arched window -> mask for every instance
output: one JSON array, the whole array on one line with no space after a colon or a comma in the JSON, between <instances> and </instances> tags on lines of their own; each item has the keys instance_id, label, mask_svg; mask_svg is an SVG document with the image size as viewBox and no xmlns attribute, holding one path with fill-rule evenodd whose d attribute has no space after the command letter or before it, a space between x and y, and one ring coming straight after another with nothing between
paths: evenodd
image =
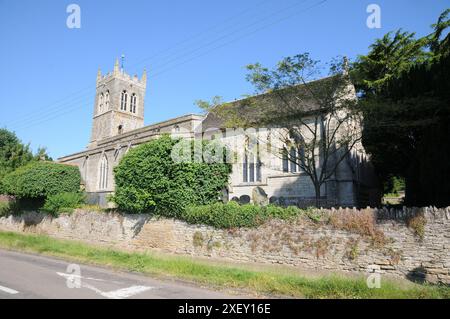
<instances>
[{"instance_id":1,"label":"arched window","mask_svg":"<svg viewBox=\"0 0 450 319\"><path fill-rule=\"evenodd\" d=\"M260 158L259 145L258 141L256 145L256 150L250 150L246 146L245 151L243 165L243 182L262 182L262 177L261 170L262 164ZM247 145L248 147L248 142Z\"/></svg>"},{"instance_id":2,"label":"arched window","mask_svg":"<svg viewBox=\"0 0 450 319\"><path fill-rule=\"evenodd\" d=\"M289 155L290 161L290 172L292 173L296 173L297 171L297 163L296 165L297 159L297 152L295 148L293 147L291 147Z\"/></svg>"},{"instance_id":3,"label":"arched window","mask_svg":"<svg viewBox=\"0 0 450 319\"><path fill-rule=\"evenodd\" d=\"M98 104L99 113L103 112L103 105L104 99L104 95L102 92L99 97L99 102L98 100L99 106Z\"/></svg>"},{"instance_id":4,"label":"arched window","mask_svg":"<svg viewBox=\"0 0 450 319\"><path fill-rule=\"evenodd\" d=\"M109 106L110 96L109 91L106 91L105 96L105 109L106 111L109 110Z\"/></svg>"},{"instance_id":5,"label":"arched window","mask_svg":"<svg viewBox=\"0 0 450 319\"><path fill-rule=\"evenodd\" d=\"M282 162L282 166L283 172L289 172L289 163L288 154L286 149L283 150Z\"/></svg>"},{"instance_id":6,"label":"arched window","mask_svg":"<svg viewBox=\"0 0 450 319\"><path fill-rule=\"evenodd\" d=\"M256 175L255 177L256 181L260 182L262 181L261 170L262 163L261 162L259 154L258 155L256 159Z\"/></svg>"},{"instance_id":7,"label":"arched window","mask_svg":"<svg viewBox=\"0 0 450 319\"><path fill-rule=\"evenodd\" d=\"M296 149L293 145L289 150L286 148L284 148L282 156L282 168L283 172L289 172L293 173L300 172L304 166L305 164L305 155L304 148L300 146Z\"/></svg>"},{"instance_id":8,"label":"arched window","mask_svg":"<svg viewBox=\"0 0 450 319\"><path fill-rule=\"evenodd\" d=\"M180 132L180 128L179 125L175 125L173 129L173 130L175 133L179 133Z\"/></svg>"},{"instance_id":9,"label":"arched window","mask_svg":"<svg viewBox=\"0 0 450 319\"><path fill-rule=\"evenodd\" d=\"M131 96L130 103L130 110L132 113L136 113L136 105L137 97L135 93L134 92Z\"/></svg>"},{"instance_id":10,"label":"arched window","mask_svg":"<svg viewBox=\"0 0 450 319\"><path fill-rule=\"evenodd\" d=\"M122 134L123 132L123 125L119 125L118 128L118 134Z\"/></svg>"},{"instance_id":11,"label":"arched window","mask_svg":"<svg viewBox=\"0 0 450 319\"><path fill-rule=\"evenodd\" d=\"M120 109L124 111L126 111L127 107L127 103L128 93L124 90L123 92L122 90L121 97L121 107Z\"/></svg>"},{"instance_id":12,"label":"arched window","mask_svg":"<svg viewBox=\"0 0 450 319\"><path fill-rule=\"evenodd\" d=\"M244 154L243 169L243 182L248 182L248 158L247 153Z\"/></svg>"},{"instance_id":13,"label":"arched window","mask_svg":"<svg viewBox=\"0 0 450 319\"><path fill-rule=\"evenodd\" d=\"M108 160L106 156L107 155L103 155L101 161L100 160L99 175L99 188L100 190L104 190L107 189L108 185Z\"/></svg>"},{"instance_id":14,"label":"arched window","mask_svg":"<svg viewBox=\"0 0 450 319\"><path fill-rule=\"evenodd\" d=\"M252 153L249 153L248 156L249 161L248 162L248 168L249 182L255 182L255 166L254 157Z\"/></svg>"},{"instance_id":15,"label":"arched window","mask_svg":"<svg viewBox=\"0 0 450 319\"><path fill-rule=\"evenodd\" d=\"M303 165L298 167L301 169L300 170L305 166L305 152L303 147L299 147L298 150L298 161L299 165Z\"/></svg>"}]
</instances>

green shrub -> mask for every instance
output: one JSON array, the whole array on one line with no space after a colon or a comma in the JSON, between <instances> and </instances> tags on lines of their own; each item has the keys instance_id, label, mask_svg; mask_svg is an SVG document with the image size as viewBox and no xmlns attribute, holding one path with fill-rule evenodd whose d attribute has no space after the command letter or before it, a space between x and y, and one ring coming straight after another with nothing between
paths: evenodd
<instances>
[{"instance_id":1,"label":"green shrub","mask_svg":"<svg viewBox=\"0 0 450 319\"><path fill-rule=\"evenodd\" d=\"M226 204L216 203L210 205L194 206L188 207L182 214L180 218L192 224L204 224L213 226L217 228L251 227L255 226L259 223L258 219L264 219L261 213L261 208L250 204L241 206L235 202L230 202Z\"/></svg>"},{"instance_id":2,"label":"green shrub","mask_svg":"<svg viewBox=\"0 0 450 319\"><path fill-rule=\"evenodd\" d=\"M13 195L18 198L37 199L44 199L49 196L64 192L75 192L79 191L81 179L78 167L50 162L33 162L14 171L6 175L3 180L3 186L8 194Z\"/></svg>"},{"instance_id":3,"label":"green shrub","mask_svg":"<svg viewBox=\"0 0 450 319\"><path fill-rule=\"evenodd\" d=\"M300 215L304 212L296 207L292 207L284 208L272 205L265 207L261 207L249 204L240 206L237 202L231 201L226 204L216 203L210 205L192 206L187 208L182 214L180 218L191 224L204 224L219 228L255 227L272 218L287 219Z\"/></svg>"},{"instance_id":4,"label":"green shrub","mask_svg":"<svg viewBox=\"0 0 450 319\"><path fill-rule=\"evenodd\" d=\"M186 207L193 205L202 205L216 202L220 199L221 191L228 185L228 178L231 171L231 165L223 163L191 162L185 162L177 163L172 160L172 152L178 143L188 143L189 156L193 159L193 142L182 140L173 139L165 135L160 138L139 146L129 151L114 169L116 188L115 194L112 198L120 210L132 213L154 213L168 217L179 217ZM210 143L203 141L203 147L207 147Z\"/></svg>"},{"instance_id":5,"label":"green shrub","mask_svg":"<svg viewBox=\"0 0 450 319\"><path fill-rule=\"evenodd\" d=\"M392 176L385 181L383 187L384 196L389 197L394 197L398 196L401 191L405 191L405 179L401 177L393 176Z\"/></svg>"},{"instance_id":6,"label":"green shrub","mask_svg":"<svg viewBox=\"0 0 450 319\"><path fill-rule=\"evenodd\" d=\"M290 206L286 208L274 205L267 205L269 206L265 207L265 211L268 217L273 218L288 219L292 217L298 216L302 211L302 210L295 206Z\"/></svg>"},{"instance_id":7,"label":"green shrub","mask_svg":"<svg viewBox=\"0 0 450 319\"><path fill-rule=\"evenodd\" d=\"M45 203L41 210L55 215L59 213L68 213L72 212L74 208L80 207L84 202L84 194L77 192L63 192L65 193L60 193L48 196L45 201Z\"/></svg>"}]
</instances>

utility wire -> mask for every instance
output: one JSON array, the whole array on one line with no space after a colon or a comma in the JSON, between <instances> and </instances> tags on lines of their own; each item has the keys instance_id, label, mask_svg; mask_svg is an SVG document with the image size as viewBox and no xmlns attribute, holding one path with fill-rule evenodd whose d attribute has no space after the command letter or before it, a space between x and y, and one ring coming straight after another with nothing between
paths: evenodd
<instances>
[{"instance_id":1,"label":"utility wire","mask_svg":"<svg viewBox=\"0 0 450 319\"><path fill-rule=\"evenodd\" d=\"M135 67L145 61L151 60L162 53L169 51L175 48L180 45L188 42L204 34L216 29L221 26L225 23L232 21L248 12L255 7L252 5L239 13L235 16L228 18L208 29L196 34L194 36L181 41L165 49L160 51L152 56L145 58L139 62L132 65L131 68ZM80 93L85 92L92 89L91 84L71 94L48 105L54 107L48 108L49 107L41 108L32 113L28 113L23 117L17 117L9 123L23 122L23 119L31 118L36 115L42 115L43 109L47 111L51 111L60 107L61 105L60 103L70 99L76 96L80 95ZM255 6L260 7L266 4L270 0L265 0L260 2ZM83 94L84 97L89 95ZM90 91L89 94L90 97Z\"/></svg>"},{"instance_id":2,"label":"utility wire","mask_svg":"<svg viewBox=\"0 0 450 319\"><path fill-rule=\"evenodd\" d=\"M241 39L260 31L300 13L305 12L326 2L328 0L322 0L307 8L289 15L283 17L273 22L258 28L254 30L239 37L233 39L225 43L215 47L199 55L194 56L179 63L171 67L163 69L162 71L150 75L149 77L154 78L160 75L165 73L173 68L184 64L209 53L220 48L235 42ZM49 114L42 114L45 116L39 120L41 121L33 122L36 119L32 119L26 123L27 125L19 126L19 129L26 127L31 127L45 122L64 115L71 113L79 108L79 105L75 105L74 107L62 109L63 113ZM253 23L243 28L244 30L250 26L259 24L260 23ZM285 11L287 8L277 11L278 12ZM209 45L218 41L212 41L207 45ZM220 38L228 37L229 35L224 36ZM198 49L191 51L192 52L198 51ZM232 34L236 34L235 30ZM292 6L287 7L292 9ZM163 66L168 64L166 62ZM177 59L171 60L176 61Z\"/></svg>"},{"instance_id":3,"label":"utility wire","mask_svg":"<svg viewBox=\"0 0 450 319\"><path fill-rule=\"evenodd\" d=\"M33 115L26 117L28 120L27 124L31 121L32 122L38 119L46 118L49 116L53 119L54 110L62 106L66 106L67 104L57 105L49 110L47 110L48 114L40 112L36 115ZM271 16L266 16L264 19L260 20L256 23L253 23L237 30L236 30L229 34L221 37L219 40L235 33L240 30L244 30L250 26L252 26L266 20L274 15L274 14L269 15ZM279 13L293 8L301 3L298 2L294 4L277 11L275 15ZM17 118L11 122L20 122L20 127L26 126L29 127L29 125L25 124L23 119ZM178 58L172 60L169 62L174 62L180 58L185 56L185 53ZM241 15L246 12L252 8L248 8L239 14ZM190 53L197 51L205 46L190 51ZM216 40L211 42L206 45L207 46L216 42L217 42L217 38ZM90 91L88 95L83 95L87 98L88 96L90 99ZM159 72L159 74L166 73L164 72ZM231 18L227 20L232 20L235 18ZM183 64L185 63L180 63L176 66ZM163 66L168 64L166 62ZM192 58L188 61L193 60ZM303 2L307 0L303 0ZM265 1L261 2L264 3ZM62 113L65 114L67 113Z\"/></svg>"},{"instance_id":4,"label":"utility wire","mask_svg":"<svg viewBox=\"0 0 450 319\"><path fill-rule=\"evenodd\" d=\"M176 55L176 57L160 64L153 65L151 69L153 71L181 58L185 57L187 55L194 53L218 42L239 32L241 32L252 27L261 23L267 20L269 20L282 13L288 10L291 10L309 0L302 0L276 11L257 19L256 21L248 24L242 27L235 28L235 30L231 29L232 31L215 39L194 49L189 48L188 52L183 52L180 54Z\"/></svg>"}]
</instances>

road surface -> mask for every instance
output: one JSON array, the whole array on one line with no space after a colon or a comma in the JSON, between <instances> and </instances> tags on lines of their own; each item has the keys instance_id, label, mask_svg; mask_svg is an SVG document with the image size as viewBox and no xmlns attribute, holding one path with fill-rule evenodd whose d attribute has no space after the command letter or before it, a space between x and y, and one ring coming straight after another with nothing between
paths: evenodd
<instances>
[{"instance_id":1,"label":"road surface","mask_svg":"<svg viewBox=\"0 0 450 319\"><path fill-rule=\"evenodd\" d=\"M0 299L9 298L50 298L69 299L78 298L89 299L100 298L123 299L145 298L158 299L164 298L177 299L195 298L200 299L211 299L236 298L237 296L202 288L196 287L190 284L176 281L168 281L155 279L137 274L116 271L92 266L71 264L70 262L43 256L0 250Z\"/></svg>"}]
</instances>

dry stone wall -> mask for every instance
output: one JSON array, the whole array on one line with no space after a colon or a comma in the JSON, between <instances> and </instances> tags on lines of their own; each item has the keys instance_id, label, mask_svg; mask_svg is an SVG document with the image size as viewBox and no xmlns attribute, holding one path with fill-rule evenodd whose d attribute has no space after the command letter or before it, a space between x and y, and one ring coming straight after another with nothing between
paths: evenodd
<instances>
[{"instance_id":1,"label":"dry stone wall","mask_svg":"<svg viewBox=\"0 0 450 319\"><path fill-rule=\"evenodd\" d=\"M257 228L221 230L201 225L192 225L176 220L151 217L147 215L128 215L77 210L72 215L62 215L57 218L34 212L0 218L0 230L44 234L57 238L69 239L139 251L153 250L193 256L210 257L235 261L284 264L309 269L357 272L375 272L407 277L415 280L450 284L450 207L442 209L430 208L404 208L403 210L371 209L360 210L342 209L321 211L327 216L333 216L335 222L316 222L304 217L289 221L272 220ZM373 216L375 231L365 224L359 225L360 220L349 219L342 223L349 216Z\"/></svg>"}]
</instances>

